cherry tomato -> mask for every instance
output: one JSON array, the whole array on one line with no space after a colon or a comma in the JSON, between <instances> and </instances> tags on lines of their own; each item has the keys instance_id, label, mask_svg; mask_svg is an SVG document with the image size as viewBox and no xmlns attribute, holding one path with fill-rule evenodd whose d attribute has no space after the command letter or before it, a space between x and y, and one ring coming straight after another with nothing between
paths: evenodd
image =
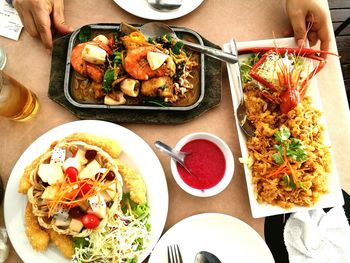
<instances>
[{"instance_id":1,"label":"cherry tomato","mask_svg":"<svg viewBox=\"0 0 350 263\"><path fill-rule=\"evenodd\" d=\"M89 192L92 187L92 184L91 179L85 179L80 183L81 189L80 191L82 195L84 195Z\"/></svg>"},{"instance_id":2,"label":"cherry tomato","mask_svg":"<svg viewBox=\"0 0 350 263\"><path fill-rule=\"evenodd\" d=\"M69 214L71 217L76 219L81 218L83 217L85 213L83 212L79 206L75 207L74 207L69 210Z\"/></svg>"},{"instance_id":3,"label":"cherry tomato","mask_svg":"<svg viewBox=\"0 0 350 263\"><path fill-rule=\"evenodd\" d=\"M87 214L82 217L82 224L83 224L85 228L89 229L93 229L98 227L100 222L100 219L94 214Z\"/></svg>"},{"instance_id":4,"label":"cherry tomato","mask_svg":"<svg viewBox=\"0 0 350 263\"><path fill-rule=\"evenodd\" d=\"M65 173L68 178L70 182L76 182L77 180L78 174L78 170L74 167L68 167L65 172Z\"/></svg>"}]
</instances>

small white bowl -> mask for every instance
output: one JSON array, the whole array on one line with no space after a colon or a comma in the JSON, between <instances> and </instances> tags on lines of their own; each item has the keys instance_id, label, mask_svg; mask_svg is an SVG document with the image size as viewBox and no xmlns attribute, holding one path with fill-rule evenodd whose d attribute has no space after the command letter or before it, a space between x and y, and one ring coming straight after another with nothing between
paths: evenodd
<instances>
[{"instance_id":1,"label":"small white bowl","mask_svg":"<svg viewBox=\"0 0 350 263\"><path fill-rule=\"evenodd\" d=\"M233 176L234 170L234 159L231 151L227 144L221 139L217 136L209 133L203 132L196 132L185 136L178 142L174 148L179 151L183 146L189 142L194 140L201 139L207 140L215 144L222 152L224 156L226 163L226 167L225 172L223 177L219 183L212 187L203 190L191 187L187 183L183 181L178 171L176 163L172 158L171 161L171 168L172 174L175 180L180 187L186 192L192 195L200 197L208 197L213 196L220 193L227 187L231 180Z\"/></svg>"}]
</instances>

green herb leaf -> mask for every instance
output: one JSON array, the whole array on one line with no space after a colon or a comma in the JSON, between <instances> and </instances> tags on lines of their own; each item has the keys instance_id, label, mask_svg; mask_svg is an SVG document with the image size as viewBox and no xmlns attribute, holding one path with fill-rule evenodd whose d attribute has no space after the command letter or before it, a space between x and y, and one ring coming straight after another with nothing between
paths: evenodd
<instances>
[{"instance_id":1,"label":"green herb leaf","mask_svg":"<svg viewBox=\"0 0 350 263\"><path fill-rule=\"evenodd\" d=\"M130 195L130 193L125 193L123 196L122 203L122 207L121 207L124 214L127 214L132 213L135 217L136 218L142 221L146 222L149 215L149 208L148 204L138 204L131 200ZM128 211L129 207L131 208L131 211Z\"/></svg>"},{"instance_id":2,"label":"green herb leaf","mask_svg":"<svg viewBox=\"0 0 350 263\"><path fill-rule=\"evenodd\" d=\"M283 155L282 156L279 152L272 155L272 156L275 162L279 165L283 164L284 160Z\"/></svg>"},{"instance_id":3,"label":"green herb leaf","mask_svg":"<svg viewBox=\"0 0 350 263\"><path fill-rule=\"evenodd\" d=\"M286 174L284 174L283 179L283 183L286 184L284 185L288 187L290 184L290 177Z\"/></svg>"},{"instance_id":4,"label":"green herb leaf","mask_svg":"<svg viewBox=\"0 0 350 263\"><path fill-rule=\"evenodd\" d=\"M184 43L180 41L178 41L172 48L172 52L177 55L179 55L181 50L184 45Z\"/></svg>"},{"instance_id":5,"label":"green herb leaf","mask_svg":"<svg viewBox=\"0 0 350 263\"><path fill-rule=\"evenodd\" d=\"M291 134L289 129L286 127L281 127L279 131L277 131L274 135L276 141L281 142L281 143L285 141L289 138Z\"/></svg>"},{"instance_id":6,"label":"green herb leaf","mask_svg":"<svg viewBox=\"0 0 350 263\"><path fill-rule=\"evenodd\" d=\"M280 130L276 131L274 135L275 140L281 143L282 144L274 145L274 148L279 152L272 155L272 156L275 162L279 165L283 164L284 154L283 147L285 148L286 154L288 157L298 162L302 162L307 160L307 155L304 149L304 147L301 140L294 138L290 138L291 133L289 129L285 127L284 128L280 128Z\"/></svg>"},{"instance_id":7,"label":"green herb leaf","mask_svg":"<svg viewBox=\"0 0 350 263\"><path fill-rule=\"evenodd\" d=\"M286 145L286 152L287 156L288 156L294 160L300 162L304 161L307 159L307 155L305 152L303 144L302 144L301 140L293 138L291 138L291 142L290 143Z\"/></svg>"},{"instance_id":8,"label":"green herb leaf","mask_svg":"<svg viewBox=\"0 0 350 263\"><path fill-rule=\"evenodd\" d=\"M123 64L122 63L122 52L116 51L113 53L115 57L114 56L113 63L115 65Z\"/></svg>"},{"instance_id":9,"label":"green herb leaf","mask_svg":"<svg viewBox=\"0 0 350 263\"><path fill-rule=\"evenodd\" d=\"M173 38L171 35L166 35L166 38L168 42L172 42Z\"/></svg>"},{"instance_id":10,"label":"green herb leaf","mask_svg":"<svg viewBox=\"0 0 350 263\"><path fill-rule=\"evenodd\" d=\"M114 71L113 69L110 69L106 70L106 71L104 75L103 82L103 87L102 87L104 92L107 93L109 93L111 90L111 85L114 80Z\"/></svg>"},{"instance_id":11,"label":"green herb leaf","mask_svg":"<svg viewBox=\"0 0 350 263\"><path fill-rule=\"evenodd\" d=\"M296 185L295 182L294 182L292 177L290 177L290 181L289 185L294 191L296 189Z\"/></svg>"},{"instance_id":12,"label":"green herb leaf","mask_svg":"<svg viewBox=\"0 0 350 263\"><path fill-rule=\"evenodd\" d=\"M84 26L79 30L79 34L78 37L80 42L86 42L90 40L92 36L91 29L91 27L89 26Z\"/></svg>"},{"instance_id":13,"label":"green herb leaf","mask_svg":"<svg viewBox=\"0 0 350 263\"><path fill-rule=\"evenodd\" d=\"M161 98L151 97L147 97L144 99L144 103L147 104L151 104L162 107L167 107L170 105Z\"/></svg>"},{"instance_id":14,"label":"green herb leaf","mask_svg":"<svg viewBox=\"0 0 350 263\"><path fill-rule=\"evenodd\" d=\"M87 247L89 244L89 242L88 237L73 237L73 241L74 247L81 248Z\"/></svg>"},{"instance_id":15,"label":"green herb leaf","mask_svg":"<svg viewBox=\"0 0 350 263\"><path fill-rule=\"evenodd\" d=\"M252 81L252 79L250 75L249 76L249 72L251 68L251 66L247 64L243 63L240 66L240 71L242 78L242 79L244 83L249 83L247 82Z\"/></svg>"}]
</instances>

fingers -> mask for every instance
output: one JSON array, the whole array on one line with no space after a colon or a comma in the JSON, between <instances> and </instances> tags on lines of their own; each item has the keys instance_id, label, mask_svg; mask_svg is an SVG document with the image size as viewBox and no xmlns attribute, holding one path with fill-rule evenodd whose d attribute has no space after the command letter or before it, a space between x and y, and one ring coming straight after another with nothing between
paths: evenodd
<instances>
[{"instance_id":1,"label":"fingers","mask_svg":"<svg viewBox=\"0 0 350 263\"><path fill-rule=\"evenodd\" d=\"M307 33L306 24L305 24L307 13L302 10L303 9L297 8L294 5L292 6L287 5L287 10L289 17L294 33L294 35L295 39L299 46L303 44ZM291 1L286 2L289 3L293 1Z\"/></svg>"},{"instance_id":2,"label":"fingers","mask_svg":"<svg viewBox=\"0 0 350 263\"><path fill-rule=\"evenodd\" d=\"M316 45L316 44L318 40L318 36L317 32L311 31L308 34L308 38L310 46L312 46Z\"/></svg>"},{"instance_id":3,"label":"fingers","mask_svg":"<svg viewBox=\"0 0 350 263\"><path fill-rule=\"evenodd\" d=\"M50 16L52 9L50 1L45 1L23 0L14 0L13 3L19 15L24 26L30 35L34 37L40 37L41 41L42 41L46 48L51 49L52 45L51 25Z\"/></svg>"},{"instance_id":4,"label":"fingers","mask_svg":"<svg viewBox=\"0 0 350 263\"><path fill-rule=\"evenodd\" d=\"M51 25L50 16L48 15L33 15L35 25L41 40L44 45L47 49L51 49L52 47L52 42Z\"/></svg>"},{"instance_id":5,"label":"fingers","mask_svg":"<svg viewBox=\"0 0 350 263\"><path fill-rule=\"evenodd\" d=\"M23 2L24 1L14 1L13 4L20 18L23 25L26 29L29 34L33 37L35 37L39 36L39 35L36 28L33 17L30 11Z\"/></svg>"},{"instance_id":6,"label":"fingers","mask_svg":"<svg viewBox=\"0 0 350 263\"><path fill-rule=\"evenodd\" d=\"M53 23L54 27L58 30L58 32L62 34L66 34L72 32L74 29L65 24L64 11L64 5L63 0L57 0L54 2L53 11Z\"/></svg>"}]
</instances>

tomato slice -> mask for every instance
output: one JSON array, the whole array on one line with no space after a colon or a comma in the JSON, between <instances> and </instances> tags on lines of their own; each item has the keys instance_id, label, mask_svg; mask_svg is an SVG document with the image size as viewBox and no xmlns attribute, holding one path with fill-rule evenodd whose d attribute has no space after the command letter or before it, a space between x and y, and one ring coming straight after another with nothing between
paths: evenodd
<instances>
[{"instance_id":1,"label":"tomato slice","mask_svg":"<svg viewBox=\"0 0 350 263\"><path fill-rule=\"evenodd\" d=\"M84 179L80 184L80 192L82 195L86 195L91 189L93 185L93 183L91 179Z\"/></svg>"},{"instance_id":2,"label":"tomato slice","mask_svg":"<svg viewBox=\"0 0 350 263\"><path fill-rule=\"evenodd\" d=\"M94 214L87 214L82 217L82 224L83 224L85 228L89 229L93 229L98 227L100 222L100 219Z\"/></svg>"},{"instance_id":3,"label":"tomato slice","mask_svg":"<svg viewBox=\"0 0 350 263\"><path fill-rule=\"evenodd\" d=\"M77 180L78 174L78 170L74 167L70 166L72 167L68 167L65 172L66 176L70 182L76 182Z\"/></svg>"}]
</instances>

